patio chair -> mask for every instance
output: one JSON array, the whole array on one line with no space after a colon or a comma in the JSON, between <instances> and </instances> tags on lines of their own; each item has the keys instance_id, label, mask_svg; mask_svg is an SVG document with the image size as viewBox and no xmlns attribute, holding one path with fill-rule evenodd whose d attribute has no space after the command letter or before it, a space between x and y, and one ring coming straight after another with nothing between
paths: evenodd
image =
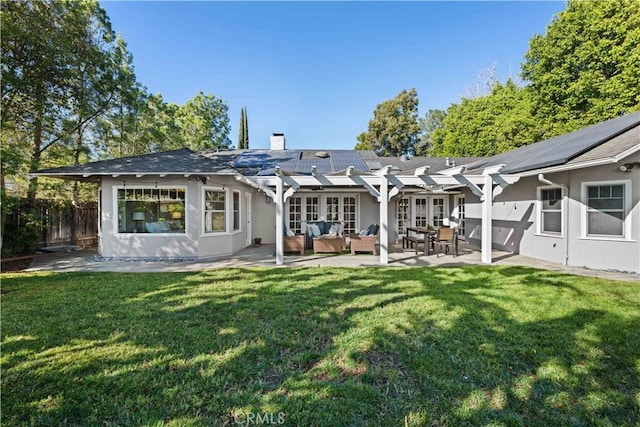
<instances>
[{"instance_id":1,"label":"patio chair","mask_svg":"<svg viewBox=\"0 0 640 427\"><path fill-rule=\"evenodd\" d=\"M300 235L288 236L284 236L284 252L298 252L302 255L304 255L305 247L305 234L298 234Z\"/></svg>"},{"instance_id":2,"label":"patio chair","mask_svg":"<svg viewBox=\"0 0 640 427\"><path fill-rule=\"evenodd\" d=\"M444 249L444 253L446 254L450 251L454 258L457 254L457 246L455 240L455 230L452 228L443 226L438 229L432 243L435 246L436 256L439 257L439 253Z\"/></svg>"},{"instance_id":3,"label":"patio chair","mask_svg":"<svg viewBox=\"0 0 640 427\"><path fill-rule=\"evenodd\" d=\"M377 233L380 227L376 224L372 224L366 231L360 234L350 234L350 249L352 256L357 252L372 252L373 255L378 255L376 240L377 242Z\"/></svg>"},{"instance_id":4,"label":"patio chair","mask_svg":"<svg viewBox=\"0 0 640 427\"><path fill-rule=\"evenodd\" d=\"M325 234L325 236L313 238L313 248L314 254L321 253L340 253L346 246L345 239L343 236L339 236L331 237Z\"/></svg>"},{"instance_id":5,"label":"patio chair","mask_svg":"<svg viewBox=\"0 0 640 427\"><path fill-rule=\"evenodd\" d=\"M377 240L377 236L361 236L357 234L352 234L350 237L350 249L352 255L358 252L372 252L373 255L378 255L377 250L377 246L376 242Z\"/></svg>"}]
</instances>

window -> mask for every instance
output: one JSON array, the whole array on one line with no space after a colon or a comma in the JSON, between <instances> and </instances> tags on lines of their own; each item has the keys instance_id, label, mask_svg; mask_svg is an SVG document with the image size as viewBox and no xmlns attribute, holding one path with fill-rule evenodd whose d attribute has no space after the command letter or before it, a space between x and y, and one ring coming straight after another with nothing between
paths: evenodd
<instances>
[{"instance_id":1,"label":"window","mask_svg":"<svg viewBox=\"0 0 640 427\"><path fill-rule=\"evenodd\" d=\"M327 196L325 200L326 204L326 221L334 222L339 221L340 205L340 198L336 196Z\"/></svg>"},{"instance_id":2,"label":"window","mask_svg":"<svg viewBox=\"0 0 640 427\"><path fill-rule=\"evenodd\" d=\"M410 203L410 199L407 197L403 197L397 200L397 213L396 222L397 230L398 234L402 235L406 235L406 228L411 226L410 220L411 216Z\"/></svg>"},{"instance_id":3,"label":"window","mask_svg":"<svg viewBox=\"0 0 640 427\"><path fill-rule=\"evenodd\" d=\"M445 204L444 198L435 198L435 196L432 200L433 212L432 210L433 222L433 227L440 227L444 225L445 211Z\"/></svg>"},{"instance_id":4,"label":"window","mask_svg":"<svg viewBox=\"0 0 640 427\"><path fill-rule=\"evenodd\" d=\"M631 184L623 183L597 184L583 183L583 196L586 196L586 219L585 223L587 236L606 236L625 237L625 226L626 194L627 188Z\"/></svg>"},{"instance_id":5,"label":"window","mask_svg":"<svg viewBox=\"0 0 640 427\"><path fill-rule=\"evenodd\" d=\"M226 231L225 199L225 190L205 190L204 227L205 233L220 232Z\"/></svg>"},{"instance_id":6,"label":"window","mask_svg":"<svg viewBox=\"0 0 640 427\"><path fill-rule=\"evenodd\" d=\"M240 229L240 193L234 190L233 195L233 230L236 231Z\"/></svg>"},{"instance_id":7,"label":"window","mask_svg":"<svg viewBox=\"0 0 640 427\"><path fill-rule=\"evenodd\" d=\"M415 226L420 227L425 227L428 225L427 218L428 217L427 212L427 198L415 198Z\"/></svg>"},{"instance_id":8,"label":"window","mask_svg":"<svg viewBox=\"0 0 640 427\"><path fill-rule=\"evenodd\" d=\"M296 234L301 234L302 230L301 221L302 223L302 197L292 197L288 200L289 208L289 219L288 224L291 231Z\"/></svg>"},{"instance_id":9,"label":"window","mask_svg":"<svg viewBox=\"0 0 640 427\"><path fill-rule=\"evenodd\" d=\"M306 216L305 218L306 222L315 221L319 220L319 197L305 197L306 203L305 202L306 207Z\"/></svg>"},{"instance_id":10,"label":"window","mask_svg":"<svg viewBox=\"0 0 640 427\"><path fill-rule=\"evenodd\" d=\"M539 209L539 232L545 234L562 235L562 188L539 188L539 199L538 203Z\"/></svg>"},{"instance_id":11,"label":"window","mask_svg":"<svg viewBox=\"0 0 640 427\"><path fill-rule=\"evenodd\" d=\"M117 189L117 219L118 233L184 233L185 207L185 188L144 188L128 187Z\"/></svg>"},{"instance_id":12,"label":"window","mask_svg":"<svg viewBox=\"0 0 640 427\"><path fill-rule=\"evenodd\" d=\"M458 237L463 238L466 236L466 226L465 203L465 196L456 196L456 205L457 211L455 215L458 221Z\"/></svg>"},{"instance_id":13,"label":"window","mask_svg":"<svg viewBox=\"0 0 640 427\"><path fill-rule=\"evenodd\" d=\"M343 203L342 212L343 210L343 226L344 224L343 232L345 236L358 232L357 228L358 224L357 212L358 200L357 196L348 196L346 195L342 197Z\"/></svg>"}]
</instances>

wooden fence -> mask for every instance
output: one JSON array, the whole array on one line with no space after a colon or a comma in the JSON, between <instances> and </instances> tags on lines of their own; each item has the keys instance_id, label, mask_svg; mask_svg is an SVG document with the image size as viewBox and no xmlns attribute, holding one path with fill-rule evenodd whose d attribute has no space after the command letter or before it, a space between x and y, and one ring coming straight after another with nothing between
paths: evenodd
<instances>
[{"instance_id":1,"label":"wooden fence","mask_svg":"<svg viewBox=\"0 0 640 427\"><path fill-rule=\"evenodd\" d=\"M36 213L42 224L39 241L35 242L37 247L42 247L73 244L73 229L74 221L73 206L56 204L46 201L38 201ZM77 216L75 224L76 232L76 244L82 246L93 246L98 244L98 203L88 203L77 207ZM23 214L27 209L27 201L21 201L20 206L6 216L5 237L9 237L11 230L18 230L25 219Z\"/></svg>"}]
</instances>

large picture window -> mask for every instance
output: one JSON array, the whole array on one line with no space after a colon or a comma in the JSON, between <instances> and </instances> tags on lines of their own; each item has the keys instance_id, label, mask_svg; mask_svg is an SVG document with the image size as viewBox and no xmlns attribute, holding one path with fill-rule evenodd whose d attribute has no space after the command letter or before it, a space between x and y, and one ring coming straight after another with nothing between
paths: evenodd
<instances>
[{"instance_id":1,"label":"large picture window","mask_svg":"<svg viewBox=\"0 0 640 427\"><path fill-rule=\"evenodd\" d=\"M224 190L205 190L204 223L205 221L204 229L205 233L223 232L226 231L226 226L225 203L226 195Z\"/></svg>"},{"instance_id":2,"label":"large picture window","mask_svg":"<svg viewBox=\"0 0 640 427\"><path fill-rule=\"evenodd\" d=\"M622 183L609 184L585 184L586 202L586 232L587 236L604 236L625 237L625 212L626 184Z\"/></svg>"},{"instance_id":3,"label":"large picture window","mask_svg":"<svg viewBox=\"0 0 640 427\"><path fill-rule=\"evenodd\" d=\"M540 233L558 235L562 234L562 188L540 188L539 191L539 229Z\"/></svg>"},{"instance_id":4,"label":"large picture window","mask_svg":"<svg viewBox=\"0 0 640 427\"><path fill-rule=\"evenodd\" d=\"M118 233L185 233L185 188L144 188L129 187L117 189Z\"/></svg>"}]
</instances>

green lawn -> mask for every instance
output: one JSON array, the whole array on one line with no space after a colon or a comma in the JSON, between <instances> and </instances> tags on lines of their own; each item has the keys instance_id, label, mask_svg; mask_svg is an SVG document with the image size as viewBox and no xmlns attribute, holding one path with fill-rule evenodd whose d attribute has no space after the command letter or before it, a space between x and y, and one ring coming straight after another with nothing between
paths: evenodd
<instances>
[{"instance_id":1,"label":"green lawn","mask_svg":"<svg viewBox=\"0 0 640 427\"><path fill-rule=\"evenodd\" d=\"M299 425L303 426L534 425L638 425L640 421L640 284L571 276L522 267L473 267L469 268L231 269L198 273L151 274L88 273L2 274L2 425L169 425Z\"/></svg>"}]
</instances>

